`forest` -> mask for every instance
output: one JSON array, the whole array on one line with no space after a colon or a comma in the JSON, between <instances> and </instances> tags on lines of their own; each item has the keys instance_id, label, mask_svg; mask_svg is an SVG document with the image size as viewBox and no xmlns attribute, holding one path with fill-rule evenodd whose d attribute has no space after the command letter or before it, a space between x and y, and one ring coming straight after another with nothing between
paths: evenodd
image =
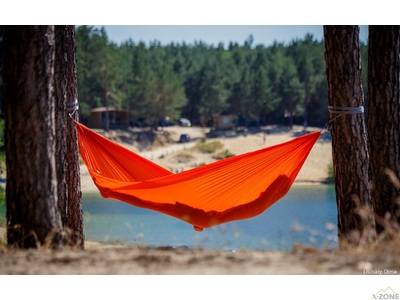
<instances>
[{"instance_id":1,"label":"forest","mask_svg":"<svg viewBox=\"0 0 400 300\"><path fill-rule=\"evenodd\" d=\"M194 125L212 126L212 115L224 112L234 115L237 124L247 126L279 124L287 125L302 124L306 121L308 125L322 126L329 120L324 49L324 42L315 40L309 33L301 40L294 40L288 45L275 43L271 46L253 45L253 37L249 36L243 44L231 43L227 45L210 46L200 41L194 45L180 44L170 44L164 47L156 40L148 45L142 42L136 43L130 40L118 45L110 41L104 28L99 30L91 26L77 26L76 31L78 91L80 106L80 118L84 123L92 108L107 106L128 110L131 122L138 120L149 124L167 119L172 123L181 117L189 118ZM361 53L363 60L363 70L367 70L367 46L361 43ZM366 76L363 77L364 87L366 87Z\"/></svg>"},{"instance_id":2,"label":"forest","mask_svg":"<svg viewBox=\"0 0 400 300\"><path fill-rule=\"evenodd\" d=\"M172 124L182 117L190 119L193 125L212 126L212 115L224 112L234 115L238 125L251 126L278 124L289 125L306 123L312 126L323 126L328 120L326 74L324 55L324 42L316 40L312 35L308 34L301 40L293 40L287 46L276 42L272 46L254 45L251 34L242 45L231 43L227 45L210 46L200 41L194 45L182 44L170 44L164 47L156 40L148 45L142 42L136 43L130 39L120 45L110 41L104 28L97 29L92 26L76 26L76 47L78 90L80 108L79 115L84 124L92 108L105 106L128 110L131 124L137 121L149 124L168 119ZM367 46L361 43L362 71L367 69ZM0 53L0 102L3 98L3 75L2 58ZM0 26L0 45L2 40L2 35L5 26ZM363 71L363 86L366 87L366 72ZM367 97L365 88L365 102Z\"/></svg>"}]
</instances>

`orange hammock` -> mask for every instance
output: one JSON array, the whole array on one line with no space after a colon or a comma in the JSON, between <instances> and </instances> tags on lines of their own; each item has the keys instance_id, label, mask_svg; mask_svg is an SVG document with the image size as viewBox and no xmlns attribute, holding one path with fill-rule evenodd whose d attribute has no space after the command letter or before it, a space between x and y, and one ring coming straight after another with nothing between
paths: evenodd
<instances>
[{"instance_id":1,"label":"orange hammock","mask_svg":"<svg viewBox=\"0 0 400 300\"><path fill-rule=\"evenodd\" d=\"M178 218L193 225L195 229L199 231L222 223L250 218L262 213L288 192L310 151L320 135L316 132L305 135L284 143L222 160L176 174L105 138L79 123L76 123L78 131L81 157L84 161L95 184L103 197L117 199L135 206L152 210Z\"/></svg>"}]
</instances>

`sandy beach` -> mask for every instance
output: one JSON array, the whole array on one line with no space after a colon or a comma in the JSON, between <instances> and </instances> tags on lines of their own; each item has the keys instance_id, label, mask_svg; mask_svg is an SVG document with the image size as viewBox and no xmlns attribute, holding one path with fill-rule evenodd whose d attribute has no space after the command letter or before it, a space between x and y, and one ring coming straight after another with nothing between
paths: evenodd
<instances>
[{"instance_id":1,"label":"sandy beach","mask_svg":"<svg viewBox=\"0 0 400 300\"><path fill-rule=\"evenodd\" d=\"M400 275L400 260L398 245L387 247L386 252L366 250L361 247L357 250L332 252L296 244L290 252L245 250L235 251L214 251L203 249L175 248L169 247L156 248L136 247L123 247L119 245L110 245L88 241L85 242L85 250L70 249L54 250L47 249L31 250L9 249L5 243L5 229L0 227L0 274L171 274L252 274L256 275L263 274L347 274L364 275L366 270L376 269L391 270L390 275ZM186 170L200 164L212 162L212 156L200 153L191 148L203 137L208 130L196 127L169 127L164 129L168 132L170 142L151 149L129 142L119 141L122 145L171 170ZM236 155L290 140L302 132L304 127L296 127L292 130L282 127L266 127L268 133L264 143L262 131L250 133L245 136L217 138L224 145L222 150L228 150ZM331 161L331 142L328 133L323 133L311 152L296 180L296 184L319 184L326 181L328 165ZM81 165L81 185L83 193L97 192L85 166ZM181 133L191 134L192 142L181 144L177 142ZM180 154L182 151L190 152L184 160ZM319 128L307 128L309 132ZM114 138L118 141L118 134Z\"/></svg>"},{"instance_id":2,"label":"sandy beach","mask_svg":"<svg viewBox=\"0 0 400 300\"><path fill-rule=\"evenodd\" d=\"M163 131L167 132L170 143L162 145L153 146L151 150L138 143L126 143L126 136L116 133L110 134L111 138L125 147L162 166L175 172L189 169L202 164L207 164L216 161L212 156L214 154L205 154L194 149L195 144L201 141L210 130L209 128L172 126L170 127L165 127ZM207 141L220 141L224 146L216 152L227 150L233 154L237 155L256 150L288 141L302 134L309 132L319 131L322 129L309 127L304 131L303 126L294 126L292 130L282 126L268 126L258 130L249 131L247 135L228 136L224 137L210 139ZM295 184L318 184L326 182L328 174L328 166L332 161L331 144L330 133L324 130L316 144L314 146L296 179ZM83 192L97 192L97 189L89 175L85 165L81 165L81 184ZM191 138L191 142L187 143L178 143L180 134L189 134ZM264 143L263 131L268 132ZM188 155L179 155L185 153Z\"/></svg>"}]
</instances>

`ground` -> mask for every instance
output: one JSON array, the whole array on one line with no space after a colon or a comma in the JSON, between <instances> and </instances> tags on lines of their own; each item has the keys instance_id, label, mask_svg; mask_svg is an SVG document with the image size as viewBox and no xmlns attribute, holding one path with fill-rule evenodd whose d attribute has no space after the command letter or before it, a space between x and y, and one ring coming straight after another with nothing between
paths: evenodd
<instances>
[{"instance_id":1,"label":"ground","mask_svg":"<svg viewBox=\"0 0 400 300\"><path fill-rule=\"evenodd\" d=\"M379 271L384 275L400 275L400 252L398 242L389 248L387 244L377 249L367 248L361 246L357 249L333 252L297 245L290 252L245 250L235 251L214 251L203 249L175 248L167 247L159 248L125 247L85 241L85 250L68 249L56 250L45 249L33 250L21 250L8 248L5 243L5 229L0 227L0 274L223 274L227 275L236 274L342 274L369 275ZM165 141L150 151L149 146L138 149L138 145L127 138L120 143L169 169L179 171L212 161L211 156L201 154L191 148L202 139L208 130L200 128L171 127L163 129L168 133ZM235 154L239 154L286 141L299 134L305 128L297 127L290 131L285 128L268 127L265 143L262 131L250 132L245 136L217 138L224 144L224 148ZM315 145L297 178L296 184L320 183L326 181L328 165L331 161L331 148L329 133L324 133ZM82 193L96 191L86 168L81 166ZM182 144L177 143L181 133L190 133L193 142ZM190 159L178 161L176 154L182 151L191 151ZM118 134L113 137L118 141Z\"/></svg>"},{"instance_id":2,"label":"ground","mask_svg":"<svg viewBox=\"0 0 400 300\"><path fill-rule=\"evenodd\" d=\"M249 275L280 275L284 274L297 275L331 275L335 274L376 275L377 271L384 275L400 275L400 260L399 251L385 251L383 255L380 251L344 251L330 252L297 245L289 252L247 250L233 251L215 251L200 249L176 248L131 248L87 242L85 250L75 250L71 249L55 250L44 249L36 250L19 250L0 248L0 274L71 274L75 275L86 274L133 274L137 275L164 274L174 275L178 274L189 275L195 274L200 275L232 275L236 274Z\"/></svg>"}]
</instances>

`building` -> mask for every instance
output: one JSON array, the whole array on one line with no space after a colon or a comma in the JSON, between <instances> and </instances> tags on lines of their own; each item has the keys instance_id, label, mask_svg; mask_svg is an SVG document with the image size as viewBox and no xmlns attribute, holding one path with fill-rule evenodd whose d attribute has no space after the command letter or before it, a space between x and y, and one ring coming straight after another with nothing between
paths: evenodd
<instances>
[{"instance_id":1,"label":"building","mask_svg":"<svg viewBox=\"0 0 400 300\"><path fill-rule=\"evenodd\" d=\"M229 114L225 112L221 112L220 114L215 114L213 117L213 126L215 130L223 130L232 129L233 127L233 115Z\"/></svg>"},{"instance_id":2,"label":"building","mask_svg":"<svg viewBox=\"0 0 400 300\"><path fill-rule=\"evenodd\" d=\"M121 128L125 128L129 127L129 116L128 111L124 110L119 110L114 107L108 107L108 109L106 107L99 107L91 110L89 116L87 120L87 126L91 128L99 128L106 129L106 115L108 110L109 118L109 129Z\"/></svg>"}]
</instances>

